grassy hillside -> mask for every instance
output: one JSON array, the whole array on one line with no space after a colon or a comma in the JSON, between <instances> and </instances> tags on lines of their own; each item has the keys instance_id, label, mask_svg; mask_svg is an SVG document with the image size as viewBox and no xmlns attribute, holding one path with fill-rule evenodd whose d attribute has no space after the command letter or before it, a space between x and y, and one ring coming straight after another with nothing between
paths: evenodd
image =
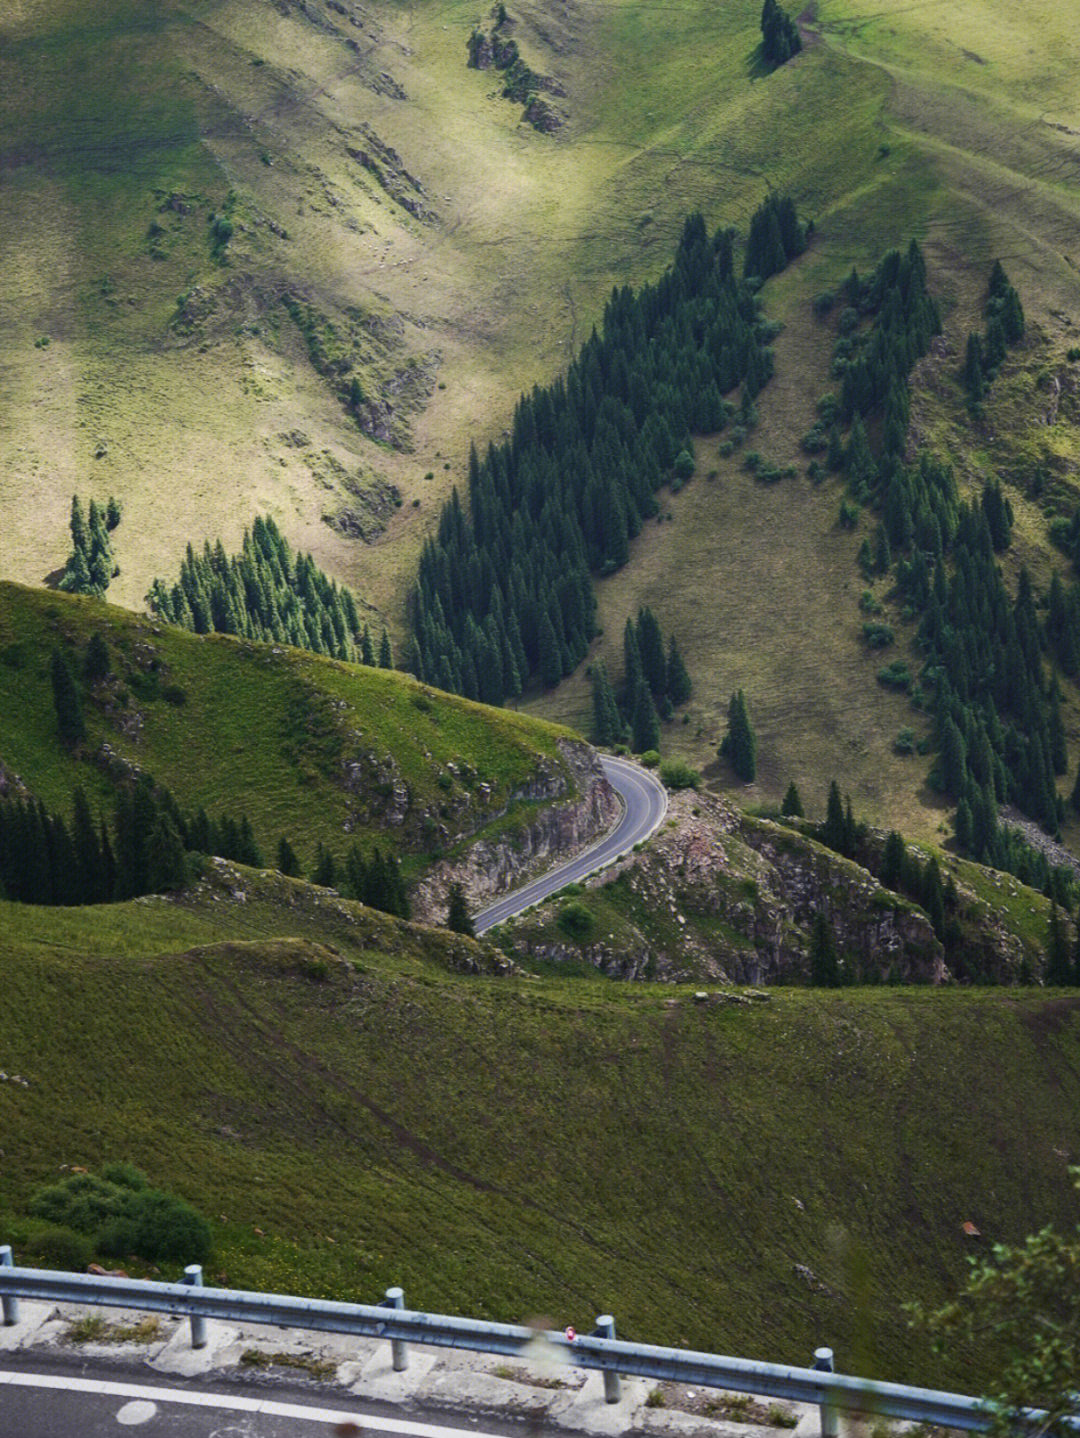
<instances>
[{"instance_id":1,"label":"grassy hillside","mask_svg":"<svg viewBox=\"0 0 1080 1438\"><path fill-rule=\"evenodd\" d=\"M67 812L73 787L81 783L95 805L105 803L118 778L135 768L171 789L184 810L204 806L211 815L247 813L267 859L284 832L308 868L320 839L340 854L352 836L409 851L443 848L499 816L540 765L559 771L556 727L431 691L405 675L332 661L285 647L247 643L223 636L200 637L90 599L5 585L0 586L0 762L40 799ZM112 674L103 684L83 687L88 739L73 756L58 741L49 670L50 653L58 645L80 672L89 638L98 631L109 646Z\"/></svg>"},{"instance_id":2,"label":"grassy hillside","mask_svg":"<svg viewBox=\"0 0 1080 1438\"><path fill-rule=\"evenodd\" d=\"M273 512L288 537L362 592L402 636L405 596L419 545L450 483L461 481L468 440L500 436L519 390L555 375L595 321L611 285L653 277L668 261L683 213L701 206L710 222L742 225L769 186L791 192L818 227L812 250L766 291L769 315L785 323L755 445L775 463L803 463L797 444L828 381L829 333L810 315L809 298L914 233L922 239L946 318L945 341L918 377L915 433L956 458L966 487L1003 469L1020 516L1016 554L1047 575L1043 502L1070 508L1076 497L1075 378L1064 357L1080 322L1070 237L1079 217L1074 34L1061 8L994 1L926 7L827 0L804 25L804 52L770 76L757 64L757 4L655 8L578 0L557 15L531 0L510 7L511 30L531 66L555 81L562 129L542 136L500 94L496 74L466 68L465 39L485 14L466 2L252 7L237 0L168 0L149 18L127 0L26 0L3 18L0 240L5 276L0 392L6 418L1 575L37 585L63 562L71 490L124 499L114 598L138 605L153 574L172 574L186 539L235 542L256 511ZM837 532L838 487L785 483L768 493L706 440L695 480L636 545L630 567L601 585L600 622L616 638L627 613L646 601L678 632L698 688L690 724L667 735L666 748L708 762L731 688L747 688L761 742L761 778L750 798L776 798L792 774L812 793L843 774L861 811L932 839L942 818L919 763L892 754L892 738L913 716L875 685L858 641L856 535ZM993 256L1003 257L1032 321L1027 349L1011 357L979 427L966 422L951 381ZM341 375L319 372L346 362L380 412L364 434L340 403ZM581 675L533 703L538 712L581 725L588 698ZM1035 457L1048 458L1060 493L1032 506L1020 494ZM306 337L281 304L287 293L310 307ZM1043 424L1053 381L1062 383L1063 423ZM1080 737L1080 707L1068 693L1069 737ZM233 236L219 246L213 224L225 213Z\"/></svg>"},{"instance_id":3,"label":"grassy hillside","mask_svg":"<svg viewBox=\"0 0 1080 1438\"><path fill-rule=\"evenodd\" d=\"M971 1244L960 1225L971 1220L990 1242L1077 1217L1065 1166L1077 1149L1079 998L1028 991L778 991L767 1004L695 1004L688 990L579 981L451 975L475 946L340 905L313 905L290 880L269 884L229 865L180 904L157 899L77 913L7 907L2 916L5 1011L0 1068L30 1085L0 1084L5 1159L0 1191L0 1230L18 1246L31 1231L21 1209L32 1189L71 1166L127 1157L204 1208L215 1229L214 1279L370 1299L390 1282L403 1282L409 1303L513 1319L540 1312L581 1325L610 1308L625 1335L799 1362L828 1340L844 1367L972 1385L980 1374L972 1354L938 1367L904 1326L898 1304L912 1296L941 1297L960 1279Z\"/></svg>"}]
</instances>

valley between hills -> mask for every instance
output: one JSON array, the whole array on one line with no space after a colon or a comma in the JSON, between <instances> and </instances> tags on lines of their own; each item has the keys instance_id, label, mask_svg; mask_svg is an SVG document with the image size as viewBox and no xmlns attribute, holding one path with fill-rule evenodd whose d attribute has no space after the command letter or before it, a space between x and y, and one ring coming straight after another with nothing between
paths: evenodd
<instances>
[{"instance_id":1,"label":"valley between hills","mask_svg":"<svg viewBox=\"0 0 1080 1438\"><path fill-rule=\"evenodd\" d=\"M794 1363L827 1340L848 1372L979 1390L1002 1357L964 1344L936 1354L906 1305L945 1303L990 1244L1077 1222L1080 1090L1080 37L1061 5L949 0L930 6L818 0L770 38L755 1L556 0L479 7L464 0L16 0L0 19L0 713L0 1238L44 1264L120 1250L133 1273L171 1267L40 1201L43 1187L128 1162L205 1216L209 1275L219 1283L361 1300L400 1282L413 1306L509 1319L615 1312L620 1335ZM472 915L610 833L620 810L599 758L618 754L667 808L622 857L474 936Z\"/></svg>"}]
</instances>

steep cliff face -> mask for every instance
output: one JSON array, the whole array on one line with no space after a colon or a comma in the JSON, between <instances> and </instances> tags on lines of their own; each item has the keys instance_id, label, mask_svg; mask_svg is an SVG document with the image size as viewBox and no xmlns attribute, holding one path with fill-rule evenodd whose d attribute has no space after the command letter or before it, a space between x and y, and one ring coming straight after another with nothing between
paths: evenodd
<instances>
[{"instance_id":1,"label":"steep cliff face","mask_svg":"<svg viewBox=\"0 0 1080 1438\"><path fill-rule=\"evenodd\" d=\"M542 761L528 782L512 793L510 806L526 806L505 830L468 845L461 853L435 865L415 888L411 897L414 917L422 921L441 922L445 919L449 888L455 882L461 883L471 908L478 908L544 866L546 860L564 860L604 833L618 818L619 802L603 774L596 752L586 743L561 739L557 745L562 763Z\"/></svg>"},{"instance_id":2,"label":"steep cliff face","mask_svg":"<svg viewBox=\"0 0 1080 1438\"><path fill-rule=\"evenodd\" d=\"M816 919L824 917L845 979L938 984L951 978L944 951L927 916L916 904L881 886L867 869L835 854L806 835L776 823L747 816L719 797L685 793L672 796L668 823L643 851L587 883L568 917L566 900L556 901L510 926L510 948L519 957L590 964L611 976L629 979L706 980L755 984L809 981ZM978 956L978 973L1001 982L1017 978L1024 960L1024 945L957 879L958 906L966 953L970 942Z\"/></svg>"}]
</instances>

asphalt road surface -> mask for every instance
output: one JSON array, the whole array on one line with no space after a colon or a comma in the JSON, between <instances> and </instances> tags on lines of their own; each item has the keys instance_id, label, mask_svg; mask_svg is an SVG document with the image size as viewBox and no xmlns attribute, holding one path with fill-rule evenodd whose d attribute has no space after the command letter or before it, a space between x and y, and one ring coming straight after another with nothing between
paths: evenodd
<instances>
[{"instance_id":1,"label":"asphalt road surface","mask_svg":"<svg viewBox=\"0 0 1080 1438\"><path fill-rule=\"evenodd\" d=\"M339 1389L322 1392L275 1383L272 1388L244 1383L230 1387L214 1381L165 1379L133 1368L111 1375L99 1365L73 1364L38 1368L21 1357L13 1363L6 1359L0 1369L0 1438L118 1438L127 1434L148 1438L480 1438L524 1437L524 1428L455 1415L444 1424L430 1414L418 1419L365 1404Z\"/></svg>"},{"instance_id":2,"label":"asphalt road surface","mask_svg":"<svg viewBox=\"0 0 1080 1438\"><path fill-rule=\"evenodd\" d=\"M475 931L480 934L548 897L568 883L580 880L615 861L653 833L663 821L667 810L667 796L663 785L651 772L625 760L601 755L600 762L606 777L623 802L623 816L608 834L581 854L551 870L540 878L504 896L474 916Z\"/></svg>"}]
</instances>

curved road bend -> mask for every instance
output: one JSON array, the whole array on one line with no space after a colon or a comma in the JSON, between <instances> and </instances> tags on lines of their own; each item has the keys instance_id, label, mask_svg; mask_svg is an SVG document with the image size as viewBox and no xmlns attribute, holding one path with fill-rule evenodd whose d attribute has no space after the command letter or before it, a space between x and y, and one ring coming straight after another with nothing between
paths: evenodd
<instances>
[{"instance_id":1,"label":"curved road bend","mask_svg":"<svg viewBox=\"0 0 1080 1438\"><path fill-rule=\"evenodd\" d=\"M478 935L546 898L570 882L578 881L614 862L653 834L663 821L667 811L667 795L663 785L654 774L627 760L601 755L600 762L606 777L622 802L623 814L609 833L586 850L523 887L506 894L474 916L474 926Z\"/></svg>"}]
</instances>

